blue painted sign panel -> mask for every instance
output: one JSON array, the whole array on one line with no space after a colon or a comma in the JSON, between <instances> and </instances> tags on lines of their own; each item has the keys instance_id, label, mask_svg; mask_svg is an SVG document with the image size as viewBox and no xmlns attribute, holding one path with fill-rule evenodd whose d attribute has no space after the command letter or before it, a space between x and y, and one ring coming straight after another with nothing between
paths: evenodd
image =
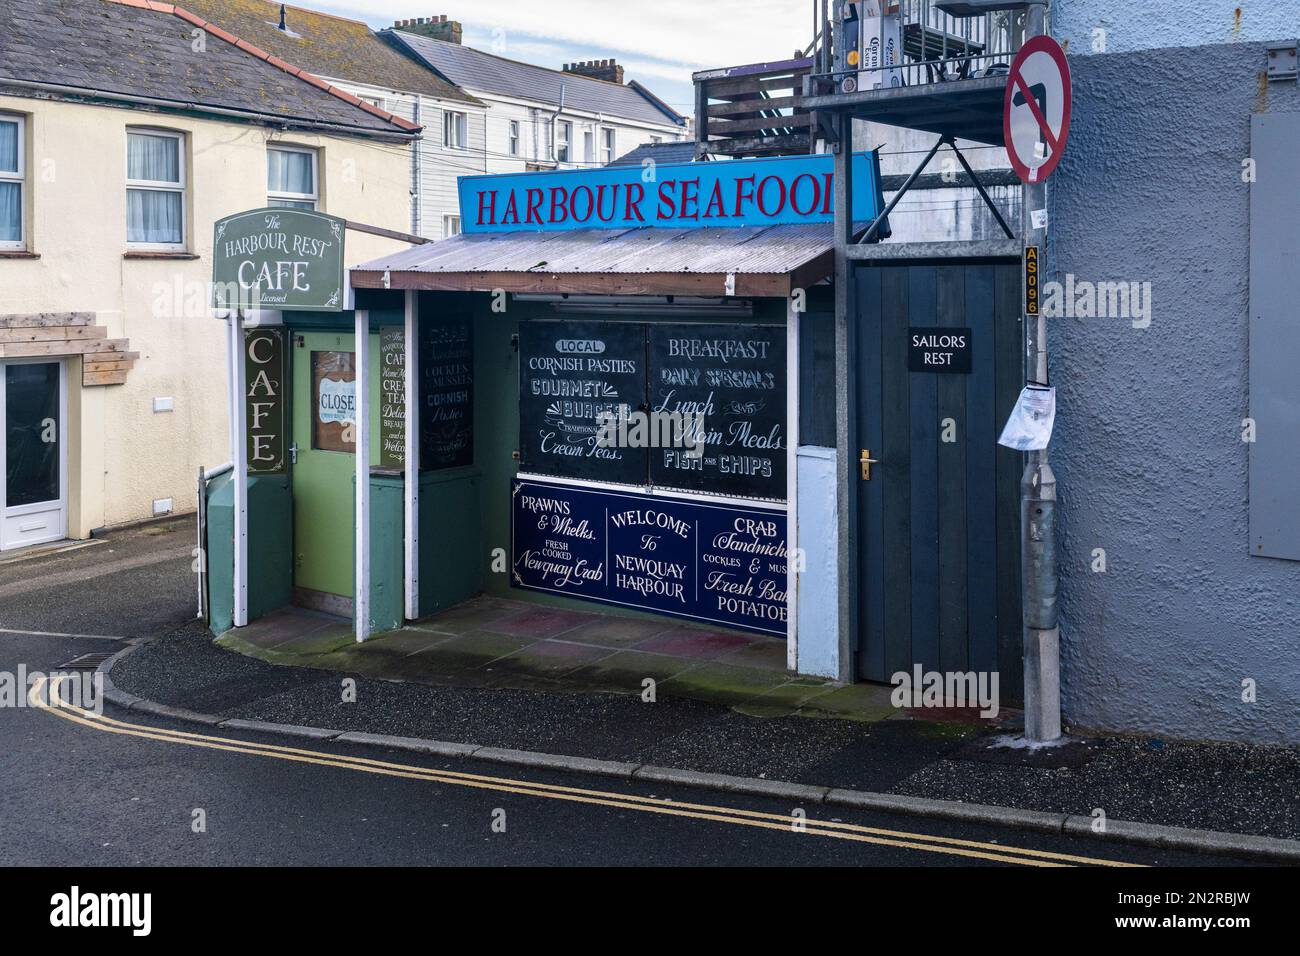
<instances>
[{"instance_id":1,"label":"blue painted sign panel","mask_svg":"<svg viewBox=\"0 0 1300 956\"><path fill-rule=\"evenodd\" d=\"M463 232L474 233L591 229L740 227L798 223L830 223L834 216L834 158L828 154L745 160L607 167L553 172L460 177L458 186ZM855 221L870 221L884 208L875 152L854 154L852 164Z\"/></svg>"},{"instance_id":2,"label":"blue painted sign panel","mask_svg":"<svg viewBox=\"0 0 1300 956\"><path fill-rule=\"evenodd\" d=\"M512 485L512 586L644 610L785 637L787 614L787 521L785 511L707 502L670 499L631 492L603 491L516 478Z\"/></svg>"}]
</instances>

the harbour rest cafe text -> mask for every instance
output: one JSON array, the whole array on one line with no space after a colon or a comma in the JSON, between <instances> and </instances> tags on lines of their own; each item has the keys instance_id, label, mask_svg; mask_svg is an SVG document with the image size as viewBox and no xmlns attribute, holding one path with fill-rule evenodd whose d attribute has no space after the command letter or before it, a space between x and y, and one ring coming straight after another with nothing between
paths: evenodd
<instances>
[{"instance_id":1,"label":"the harbour rest cafe text","mask_svg":"<svg viewBox=\"0 0 1300 956\"><path fill-rule=\"evenodd\" d=\"M823 155L461 178L462 235L414 247L349 270L339 291L311 252L330 248L329 218L287 210L257 210L227 227L227 235L254 236L276 212L283 237L247 238L227 266L238 296L258 292L258 310L230 308L232 432L236 437L232 470L205 478L206 589L211 627L218 633L292 603L352 617L360 641L481 594L630 615L656 615L783 638L791 670L834 677L865 676L844 659L836 622L838 548L836 480L836 447L832 156ZM852 160L855 222L869 223L882 209L877 157L865 152Z\"/></svg>"}]
</instances>

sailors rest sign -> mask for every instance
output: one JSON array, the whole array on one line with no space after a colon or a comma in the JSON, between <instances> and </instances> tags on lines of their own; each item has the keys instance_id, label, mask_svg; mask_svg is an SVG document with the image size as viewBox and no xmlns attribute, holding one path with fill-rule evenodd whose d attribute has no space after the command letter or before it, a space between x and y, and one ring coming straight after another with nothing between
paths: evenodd
<instances>
[{"instance_id":1,"label":"sailors rest sign","mask_svg":"<svg viewBox=\"0 0 1300 956\"><path fill-rule=\"evenodd\" d=\"M737 227L834 221L834 158L828 154L767 159L617 166L557 172L461 177L459 184L463 231L467 233L592 229ZM873 219L883 206L877 156L872 152L852 156L854 219L862 223Z\"/></svg>"}]
</instances>

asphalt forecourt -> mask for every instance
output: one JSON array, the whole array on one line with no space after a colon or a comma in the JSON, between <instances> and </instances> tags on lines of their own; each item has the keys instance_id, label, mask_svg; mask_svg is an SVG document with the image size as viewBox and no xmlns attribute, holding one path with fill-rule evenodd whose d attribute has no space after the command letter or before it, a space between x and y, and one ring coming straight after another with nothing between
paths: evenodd
<instances>
[{"instance_id":1,"label":"asphalt forecourt","mask_svg":"<svg viewBox=\"0 0 1300 956\"><path fill-rule=\"evenodd\" d=\"M873 827L733 807L534 782L523 779L428 768L410 764L337 754L319 750L250 742L230 737L170 730L119 720L65 703L51 704L65 678L39 678L33 682L28 699L30 706L95 731L128 735L161 743L217 750L296 763L311 764L387 776L620 809L815 836L965 858L969 860L1037 867L1090 866L1128 867L1142 865L1118 860Z\"/></svg>"},{"instance_id":2,"label":"asphalt forecourt","mask_svg":"<svg viewBox=\"0 0 1300 956\"><path fill-rule=\"evenodd\" d=\"M468 743L242 719L229 719L146 700L115 687L110 675L115 664L144 645L132 645L100 664L106 701L135 713L148 714L229 731L249 731L290 738L329 741L375 748L598 776L659 783L737 794L771 797L857 810L1015 829L1027 833L1065 836L1117 846L1145 847L1224 857L1241 863L1300 864L1300 841L1113 819L1100 828L1093 817L1070 813L1046 812L1009 807L783 781L764 777L747 777L638 763L622 760L606 760Z\"/></svg>"},{"instance_id":3,"label":"asphalt forecourt","mask_svg":"<svg viewBox=\"0 0 1300 956\"><path fill-rule=\"evenodd\" d=\"M492 858L488 819L491 807L510 808L513 838L542 847L585 838L601 844L601 866L636 866L657 861L608 842L609 826L652 848L668 849L665 859L698 859L694 866L672 872L676 894L704 878L701 865L817 865L805 878L827 886L826 901L864 883L832 875L837 865L891 866L890 874L871 879L872 909L884 923L929 893L953 898L944 923L985 920L996 899L1043 903L1056 899L1069 907L1036 906L1017 923L1027 929L1041 919L1044 929L1067 918L1072 935L1148 926L1219 932L1274 922L1259 892L1273 870L1229 868L1241 860L1120 846L1107 847L1068 836L1025 833L1015 836L997 828L938 820L920 821L737 793L709 797L656 781L604 780L545 769L494 772L477 761L456 758L457 769L438 764L433 754L368 758L357 744L334 740L278 745L251 731L190 732L156 716L146 722L103 715L61 702L61 678L36 679L28 696L30 718L68 727L67 747L92 758L103 747L183 748L227 770L242 766L250 781L288 774L314 795L311 806L246 806L239 812L275 818L343 800L351 779L383 781L368 799L374 823L468 799L481 807L482 831L474 862ZM117 925L116 933L131 935L135 926L161 938L213 924L217 911L195 904L238 881L239 923L301 907L314 907L343 887L337 868L298 868L289 881L279 870L50 870L36 871L9 903L33 927L101 929L109 894L137 923ZM409 877L399 872L367 870L368 893L382 894L386 908L419 904ZM492 894L471 875L465 884L439 891L438 899L466 918ZM547 866L548 886L579 879L591 900L625 885L618 876L596 888L578 874L559 874ZM968 868L994 865L1002 871L995 880L978 881ZM497 890L501 879L529 879L490 872ZM306 932L323 931L330 921L314 921ZM211 929L217 939L231 927L219 924ZM75 899L81 922L68 920ZM511 911L525 916L530 899ZM383 840L378 830L369 829L368 839ZM561 813L561 825L544 818ZM1044 881L1043 868L1058 872Z\"/></svg>"}]
</instances>

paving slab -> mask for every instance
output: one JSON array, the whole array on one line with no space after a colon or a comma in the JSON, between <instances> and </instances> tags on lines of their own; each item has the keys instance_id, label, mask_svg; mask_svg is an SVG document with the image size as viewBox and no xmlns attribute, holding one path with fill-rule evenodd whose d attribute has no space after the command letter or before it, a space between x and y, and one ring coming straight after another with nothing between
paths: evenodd
<instances>
[{"instance_id":1,"label":"paving slab","mask_svg":"<svg viewBox=\"0 0 1300 956\"><path fill-rule=\"evenodd\" d=\"M483 630L495 633L538 640L557 636L573 630L579 626L590 622L593 616L581 613L544 608L532 608L500 618L484 625Z\"/></svg>"},{"instance_id":2,"label":"paving slab","mask_svg":"<svg viewBox=\"0 0 1300 956\"><path fill-rule=\"evenodd\" d=\"M890 699L891 687L868 684L856 684L845 686L811 697L803 709L810 716L828 715L865 720L881 720L899 716L899 712Z\"/></svg>"},{"instance_id":3,"label":"paving slab","mask_svg":"<svg viewBox=\"0 0 1300 956\"><path fill-rule=\"evenodd\" d=\"M697 664L664 655L645 653L634 649L620 651L568 674L567 678L576 685L622 693L641 694L644 689L643 681L648 678L655 680L657 685Z\"/></svg>"},{"instance_id":4,"label":"paving slab","mask_svg":"<svg viewBox=\"0 0 1300 956\"><path fill-rule=\"evenodd\" d=\"M457 635L443 632L429 631L413 627L407 627L400 630L388 632L366 642L364 650L369 653L395 657L405 657L448 641Z\"/></svg>"},{"instance_id":5,"label":"paving slab","mask_svg":"<svg viewBox=\"0 0 1300 956\"><path fill-rule=\"evenodd\" d=\"M473 599L441 612L427 620L410 626L416 628L444 633L463 634L482 629L488 625L519 613L520 605L488 598Z\"/></svg>"},{"instance_id":6,"label":"paving slab","mask_svg":"<svg viewBox=\"0 0 1300 956\"><path fill-rule=\"evenodd\" d=\"M637 650L664 654L691 660L712 660L754 643L755 638L733 632L712 631L682 626L669 629L635 646Z\"/></svg>"},{"instance_id":7,"label":"paving slab","mask_svg":"<svg viewBox=\"0 0 1300 956\"><path fill-rule=\"evenodd\" d=\"M683 696L727 705L752 701L775 690L786 683L785 675L755 668L740 667L717 661L707 661L694 668L683 672L660 684L659 693L672 696ZM772 699L764 702L772 705Z\"/></svg>"},{"instance_id":8,"label":"paving slab","mask_svg":"<svg viewBox=\"0 0 1300 956\"><path fill-rule=\"evenodd\" d=\"M308 655L326 654L352 646L356 644L355 633L349 623L339 624L335 623L324 626L299 636L291 638L269 649L275 653Z\"/></svg>"},{"instance_id":9,"label":"paving slab","mask_svg":"<svg viewBox=\"0 0 1300 956\"><path fill-rule=\"evenodd\" d=\"M484 631L476 631L455 637L422 650L408 659L412 667L426 668L437 671L473 669L515 653L539 639Z\"/></svg>"},{"instance_id":10,"label":"paving slab","mask_svg":"<svg viewBox=\"0 0 1300 956\"><path fill-rule=\"evenodd\" d=\"M491 669L497 673L531 675L558 678L617 653L616 649L564 642L556 640L545 640L527 646L510 655L492 662Z\"/></svg>"},{"instance_id":11,"label":"paving slab","mask_svg":"<svg viewBox=\"0 0 1300 956\"><path fill-rule=\"evenodd\" d=\"M577 627L564 635L564 640L618 649L633 646L663 632L665 628L662 622L610 616L600 616Z\"/></svg>"},{"instance_id":12,"label":"paving slab","mask_svg":"<svg viewBox=\"0 0 1300 956\"><path fill-rule=\"evenodd\" d=\"M758 668L778 672L790 676L787 663L788 656L785 642L773 639L759 639L717 658L725 663Z\"/></svg>"},{"instance_id":13,"label":"paving slab","mask_svg":"<svg viewBox=\"0 0 1300 956\"><path fill-rule=\"evenodd\" d=\"M275 612L252 623L239 631L240 638L251 645L265 649L273 649L291 640L298 639L329 626L334 621L295 611L284 610Z\"/></svg>"}]
</instances>

